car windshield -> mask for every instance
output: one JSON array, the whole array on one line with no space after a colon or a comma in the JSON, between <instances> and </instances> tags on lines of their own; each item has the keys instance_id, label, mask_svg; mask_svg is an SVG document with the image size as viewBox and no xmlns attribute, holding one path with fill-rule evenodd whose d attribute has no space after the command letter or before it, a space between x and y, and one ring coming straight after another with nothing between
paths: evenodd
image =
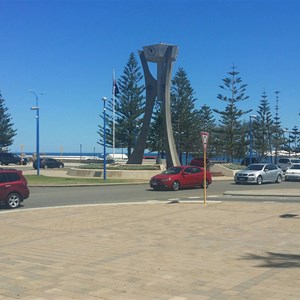
<instances>
[{"instance_id":1,"label":"car windshield","mask_svg":"<svg viewBox=\"0 0 300 300\"><path fill-rule=\"evenodd\" d=\"M291 162L294 163L300 163L300 159L291 159Z\"/></svg>"},{"instance_id":2,"label":"car windshield","mask_svg":"<svg viewBox=\"0 0 300 300\"><path fill-rule=\"evenodd\" d=\"M258 171L263 169L264 165L260 164L262 165L259 164L259 165L254 164L256 165L253 164L251 165L250 165L245 169L248 170L253 170Z\"/></svg>"},{"instance_id":3,"label":"car windshield","mask_svg":"<svg viewBox=\"0 0 300 300\"><path fill-rule=\"evenodd\" d=\"M300 164L298 165L293 165L289 168L291 169L295 169L300 170Z\"/></svg>"},{"instance_id":4,"label":"car windshield","mask_svg":"<svg viewBox=\"0 0 300 300\"><path fill-rule=\"evenodd\" d=\"M172 167L163 172L163 174L179 174L182 170L182 168L178 167Z\"/></svg>"}]
</instances>

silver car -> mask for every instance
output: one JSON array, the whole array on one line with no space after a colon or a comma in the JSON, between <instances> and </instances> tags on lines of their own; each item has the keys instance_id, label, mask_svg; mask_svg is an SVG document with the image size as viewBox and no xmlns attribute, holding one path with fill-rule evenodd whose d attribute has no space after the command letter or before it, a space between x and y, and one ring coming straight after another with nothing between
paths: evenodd
<instances>
[{"instance_id":1,"label":"silver car","mask_svg":"<svg viewBox=\"0 0 300 300\"><path fill-rule=\"evenodd\" d=\"M292 157L288 158L279 158L277 165L279 167L285 172L288 168L290 168L292 164L299 163L300 163L300 159L297 157Z\"/></svg>"},{"instance_id":2,"label":"silver car","mask_svg":"<svg viewBox=\"0 0 300 300\"><path fill-rule=\"evenodd\" d=\"M294 164L289 168L286 170L285 175L285 180L288 181L296 180L300 180L300 163L295 163L297 164Z\"/></svg>"},{"instance_id":3,"label":"silver car","mask_svg":"<svg viewBox=\"0 0 300 300\"><path fill-rule=\"evenodd\" d=\"M274 164L256 163L257 164L252 164L250 165L245 169L237 172L234 177L235 183L252 183L259 184L259 185L266 182L274 182L279 183L282 181L283 175L283 171L275 165Z\"/></svg>"}]
</instances>

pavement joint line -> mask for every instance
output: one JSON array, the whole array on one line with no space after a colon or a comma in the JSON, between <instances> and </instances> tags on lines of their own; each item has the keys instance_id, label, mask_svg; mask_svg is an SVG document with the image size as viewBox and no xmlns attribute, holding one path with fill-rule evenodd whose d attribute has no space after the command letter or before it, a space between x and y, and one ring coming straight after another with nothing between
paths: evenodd
<instances>
[{"instance_id":1,"label":"pavement joint line","mask_svg":"<svg viewBox=\"0 0 300 300\"><path fill-rule=\"evenodd\" d=\"M156 199L155 199L153 200L148 200L145 202L150 203L158 203L161 201Z\"/></svg>"},{"instance_id":2,"label":"pavement joint line","mask_svg":"<svg viewBox=\"0 0 300 300\"><path fill-rule=\"evenodd\" d=\"M89 204L82 204L72 205L54 206L44 207L32 208L16 209L4 211L0 212L0 214L11 213L18 212L22 212L38 210L51 209L71 208L89 207L104 206L108 206L127 205L131 205L135 204L139 205L146 204L165 204L169 202L167 201L156 201L158 202L153 202L149 203L145 202L137 202L117 203L109 203Z\"/></svg>"},{"instance_id":3,"label":"pavement joint line","mask_svg":"<svg viewBox=\"0 0 300 300\"><path fill-rule=\"evenodd\" d=\"M58 206L40 207L36 208L32 208L16 209L0 211L0 214L18 213L32 211L38 210L53 209L72 208L91 207L104 206L133 205L162 204L167 204L171 201L167 200L166 201L158 200L151 200L149 201L137 202L117 203L109 203L89 204L69 205ZM184 203L185 204L191 203L192 204L202 204L198 201L190 201L186 200L188 201L177 202L180 204ZM218 203L222 203L222 201L215 201L211 200L206 202L211 204ZM182 200L181 198L177 201Z\"/></svg>"}]
</instances>

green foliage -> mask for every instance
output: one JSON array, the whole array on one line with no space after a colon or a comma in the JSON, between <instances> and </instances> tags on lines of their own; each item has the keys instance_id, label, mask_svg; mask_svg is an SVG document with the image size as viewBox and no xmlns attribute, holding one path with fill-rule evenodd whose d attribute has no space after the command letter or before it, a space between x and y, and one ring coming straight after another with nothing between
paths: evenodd
<instances>
[{"instance_id":1,"label":"green foliage","mask_svg":"<svg viewBox=\"0 0 300 300\"><path fill-rule=\"evenodd\" d=\"M145 98L143 94L145 89L144 85L140 84L140 83L143 78L141 71L134 53L131 53L127 64L124 69L124 73L118 81L118 84L120 93L116 99L116 143L117 147L127 147L128 157L130 157L132 148L134 147L135 137L137 134L137 129L141 124L145 106Z\"/></svg>"},{"instance_id":2,"label":"green foliage","mask_svg":"<svg viewBox=\"0 0 300 300\"><path fill-rule=\"evenodd\" d=\"M217 97L218 99L227 103L226 109L222 111L215 108L213 111L220 115L221 119L220 120L221 126L219 131L221 136L224 143L224 146L228 160L232 162L234 157L238 157L240 155L237 150L244 146L243 144L245 139L244 134L241 123L241 117L250 112L251 110L244 111L237 108L237 103L243 101L247 100L249 97L245 95L246 88L247 84L242 84L242 79L236 76L240 73L235 70L235 66L233 66L232 71L227 73L231 76L223 79L223 84L219 87L229 94L229 96L218 94Z\"/></svg>"},{"instance_id":3,"label":"green foliage","mask_svg":"<svg viewBox=\"0 0 300 300\"><path fill-rule=\"evenodd\" d=\"M5 105L5 101L2 97L1 92L0 95L0 149L8 147L12 145L14 140L15 135L16 137L16 131L18 130L14 130L13 127L12 119L9 113L8 114L8 109Z\"/></svg>"},{"instance_id":4,"label":"green foliage","mask_svg":"<svg viewBox=\"0 0 300 300\"><path fill-rule=\"evenodd\" d=\"M156 103L152 119L153 119L150 125L147 142L146 146L151 152L155 152L156 151L161 155L163 152L165 148L164 128L164 124L163 119L164 118L163 113L161 109L161 105L157 103Z\"/></svg>"},{"instance_id":5,"label":"green foliage","mask_svg":"<svg viewBox=\"0 0 300 300\"><path fill-rule=\"evenodd\" d=\"M272 127L272 133L273 131L272 139L272 143L275 150L275 165L277 162L278 150L284 145L285 141L284 134L284 130L282 129L281 122L279 115L279 91L277 91L275 92L276 96L276 101L275 112L274 123Z\"/></svg>"},{"instance_id":6,"label":"green foliage","mask_svg":"<svg viewBox=\"0 0 300 300\"><path fill-rule=\"evenodd\" d=\"M199 132L197 132L197 112L195 108L195 104L194 91L189 80L185 71L183 68L179 68L174 77L172 81L171 96L171 109L172 123L175 139L175 143L177 146L177 152L185 152L187 156L189 152L195 151L195 136L199 136Z\"/></svg>"},{"instance_id":7,"label":"green foliage","mask_svg":"<svg viewBox=\"0 0 300 300\"><path fill-rule=\"evenodd\" d=\"M297 126L294 126L291 131L290 133L289 140L290 147L289 148L294 151L298 151L297 150L299 147L299 136L300 132ZM294 143L294 146L293 146L290 144Z\"/></svg>"},{"instance_id":8,"label":"green foliage","mask_svg":"<svg viewBox=\"0 0 300 300\"><path fill-rule=\"evenodd\" d=\"M145 106L144 85L140 83L143 78L141 71L134 53L131 53L128 61L124 69L123 74L118 81L118 88L119 92L115 98L115 103L113 103L113 99L109 99L107 105L107 112L106 120L107 128L106 132L107 142L107 146L113 146L113 106L115 106L115 148L127 148L127 154L129 158L133 147L134 147L135 139L138 133L137 130L141 124ZM103 127L100 124L98 132L100 137L99 144L103 145L103 138L104 134ZM103 116L101 116L101 117L103 121Z\"/></svg>"},{"instance_id":9,"label":"green foliage","mask_svg":"<svg viewBox=\"0 0 300 300\"><path fill-rule=\"evenodd\" d=\"M274 126L274 123L269 103L265 90L261 96L262 98L258 107L256 119L253 119L253 149L255 149L261 158L265 157L267 152L272 152L272 138Z\"/></svg>"},{"instance_id":10,"label":"green foliage","mask_svg":"<svg viewBox=\"0 0 300 300\"><path fill-rule=\"evenodd\" d=\"M213 112L211 108L205 104L204 105L200 107L200 109L196 111L196 126L195 133L196 139L194 140L194 144L195 148L194 152L198 153L198 156L203 156L202 151L203 153L203 148L201 136L201 132L208 132L209 134L209 140L207 149L208 157L217 156L218 154L218 134L216 131L215 119L213 115Z\"/></svg>"}]
</instances>

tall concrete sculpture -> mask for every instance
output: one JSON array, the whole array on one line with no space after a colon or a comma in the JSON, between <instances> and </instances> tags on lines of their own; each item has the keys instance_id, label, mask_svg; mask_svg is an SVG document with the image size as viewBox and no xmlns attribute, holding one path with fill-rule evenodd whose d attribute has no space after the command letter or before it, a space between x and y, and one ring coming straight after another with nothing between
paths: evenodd
<instances>
[{"instance_id":1,"label":"tall concrete sculpture","mask_svg":"<svg viewBox=\"0 0 300 300\"><path fill-rule=\"evenodd\" d=\"M141 164L142 162L148 133L156 97L161 102L164 119L164 131L166 147L166 161L167 167L175 166L180 164L175 145L171 121L170 100L170 88L172 72L172 64L176 59L178 51L178 47L173 45L161 44L152 45L143 47L143 51L139 51L139 55L142 63L146 86L146 104L144 117L142 127L133 152L128 160L128 164ZM151 75L147 61L152 62L157 64L157 80Z\"/></svg>"}]
</instances>

